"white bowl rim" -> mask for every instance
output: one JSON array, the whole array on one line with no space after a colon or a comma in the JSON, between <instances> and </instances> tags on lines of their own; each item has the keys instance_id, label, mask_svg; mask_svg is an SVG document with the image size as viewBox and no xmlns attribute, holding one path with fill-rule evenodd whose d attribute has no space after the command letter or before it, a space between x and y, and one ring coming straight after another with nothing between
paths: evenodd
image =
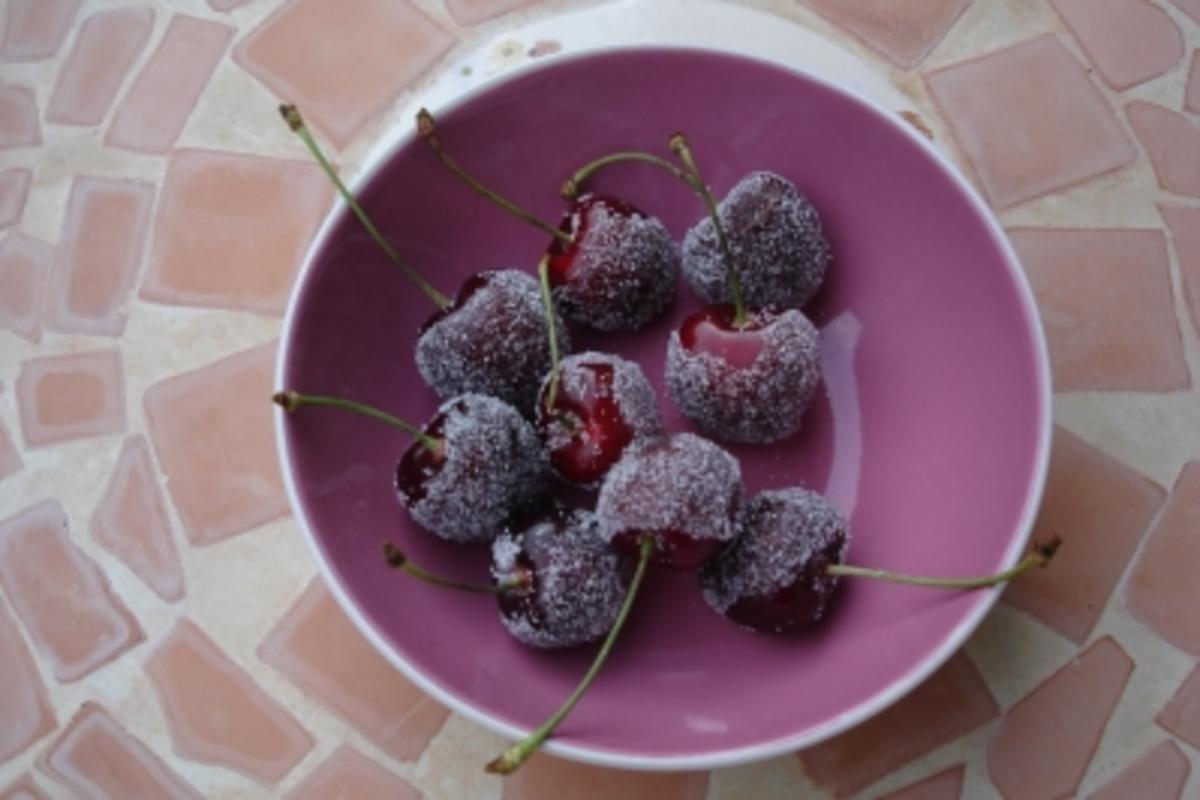
<instances>
[{"instance_id":1,"label":"white bowl rim","mask_svg":"<svg viewBox=\"0 0 1200 800\"><path fill-rule=\"evenodd\" d=\"M725 49L673 44L654 45L634 44L581 49L517 67L487 79L442 105L438 112L449 112L500 86L562 63L606 54L656 52L715 54L757 63L794 73L856 102L921 148L954 182L990 232L1017 287L1020 304L1030 324L1038 382L1037 441L1034 468L1017 529L1005 555L1004 568L1015 565L1025 552L1043 496L1047 476L1052 434L1052 384L1048 349L1034 295L1014 250L991 209L954 164L908 123L860 92L833 79L790 65ZM625 770L665 772L703 770L739 765L795 752L831 738L880 713L916 688L958 651L999 599L1003 585L981 590L982 598L940 644L907 672L879 692L824 723L797 734L745 746L683 755L646 755L585 747L551 738L541 747L548 753L584 763ZM324 582L354 625L386 660L423 691L445 706L489 730L516 741L530 732L493 717L447 689L398 654L346 592L325 557L305 513L292 472L283 410L275 409L275 434L288 499ZM314 237L296 279L284 317L275 370L275 385L282 387L290 354L296 307L316 257L347 208L338 199ZM356 196L397 153L416 138L411 129L382 150L376 148L371 164L346 187Z\"/></svg>"}]
</instances>

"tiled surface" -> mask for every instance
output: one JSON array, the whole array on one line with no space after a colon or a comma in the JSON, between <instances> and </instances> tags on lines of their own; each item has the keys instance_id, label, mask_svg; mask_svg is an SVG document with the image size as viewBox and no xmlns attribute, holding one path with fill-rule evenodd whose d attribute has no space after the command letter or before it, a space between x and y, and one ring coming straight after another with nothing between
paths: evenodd
<instances>
[{"instance_id":1,"label":"tiled surface","mask_svg":"<svg viewBox=\"0 0 1200 800\"><path fill-rule=\"evenodd\" d=\"M298 102L352 173L400 97L443 69L447 59L520 19L550 17L584 0L185 0L7 0L0 16L0 797L478 797L488 800L639 798L695 800L837 795L901 800L1062 797L1200 798L1200 583L1200 458L1195 370L1200 358L1200 1L1186 0L779 0L752 3L837 40L909 96L937 146L957 160L996 210L1025 264L1048 333L1059 400L1049 485L1037 532L1066 539L1058 564L1015 585L962 653L906 699L850 732L800 754L721 771L665 775L623 773L537 756L519 775L501 782L477 771L499 740L432 702L369 647L318 579L287 510L267 404L280 318L302 254L333 199L328 185L271 115L278 98Z\"/></svg>"}]
</instances>

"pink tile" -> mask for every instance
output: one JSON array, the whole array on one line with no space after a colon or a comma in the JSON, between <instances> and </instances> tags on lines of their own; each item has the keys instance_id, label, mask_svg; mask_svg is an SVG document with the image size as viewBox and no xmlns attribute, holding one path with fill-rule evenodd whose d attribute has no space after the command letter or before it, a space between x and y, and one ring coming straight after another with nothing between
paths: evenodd
<instances>
[{"instance_id":1,"label":"pink tile","mask_svg":"<svg viewBox=\"0 0 1200 800\"><path fill-rule=\"evenodd\" d=\"M1200 24L1200 0L1170 0L1173 4L1199 24Z\"/></svg>"},{"instance_id":2,"label":"pink tile","mask_svg":"<svg viewBox=\"0 0 1200 800\"><path fill-rule=\"evenodd\" d=\"M403 761L415 761L441 728L448 715L447 710L430 699L392 667L358 631L342 611L318 577L313 580L260 646L258 652L261 657L350 723L387 753Z\"/></svg>"},{"instance_id":3,"label":"pink tile","mask_svg":"<svg viewBox=\"0 0 1200 800\"><path fill-rule=\"evenodd\" d=\"M1167 14L1146 0L1052 0L1054 6L1104 80L1115 89L1122 90L1162 74L1176 64L1185 52L1182 34Z\"/></svg>"},{"instance_id":4,"label":"pink tile","mask_svg":"<svg viewBox=\"0 0 1200 800\"><path fill-rule=\"evenodd\" d=\"M83 797L110 798L162 798L166 800L199 800L201 796L144 744L127 731L106 709L93 702L85 702L65 730L40 758L39 763L44 770Z\"/></svg>"},{"instance_id":5,"label":"pink tile","mask_svg":"<svg viewBox=\"0 0 1200 800\"><path fill-rule=\"evenodd\" d=\"M56 500L45 500L0 523L0 584L36 648L49 663L55 678L64 682L78 680L122 654L145 639L140 625L111 588L100 567L70 539L66 514Z\"/></svg>"},{"instance_id":6,"label":"pink tile","mask_svg":"<svg viewBox=\"0 0 1200 800\"><path fill-rule=\"evenodd\" d=\"M322 762L302 781L284 796L284 800L328 800L332 798L345 798L349 800L420 800L422 794L398 776L346 745L342 745L329 757Z\"/></svg>"},{"instance_id":7,"label":"pink tile","mask_svg":"<svg viewBox=\"0 0 1200 800\"><path fill-rule=\"evenodd\" d=\"M446 0L447 9L452 17L460 26L472 26L492 19L514 10L531 4L531 0Z\"/></svg>"},{"instance_id":8,"label":"pink tile","mask_svg":"<svg viewBox=\"0 0 1200 800\"><path fill-rule=\"evenodd\" d=\"M0 790L0 800L52 800L49 795L45 794L29 775L23 775L14 782Z\"/></svg>"},{"instance_id":9,"label":"pink tile","mask_svg":"<svg viewBox=\"0 0 1200 800\"><path fill-rule=\"evenodd\" d=\"M153 25L154 11L149 8L126 8L101 11L93 14L82 23L73 48L59 74L46 114L47 121L67 125L94 125L100 123L110 108L127 73L147 42Z\"/></svg>"},{"instance_id":10,"label":"pink tile","mask_svg":"<svg viewBox=\"0 0 1200 800\"><path fill-rule=\"evenodd\" d=\"M1200 48L1193 52L1185 93L1184 109L1200 115Z\"/></svg>"},{"instance_id":11,"label":"pink tile","mask_svg":"<svg viewBox=\"0 0 1200 800\"><path fill-rule=\"evenodd\" d=\"M1133 661L1111 637L1103 637L1057 671L1008 710L988 746L988 769L993 782L1007 799L1045 798L1069 796L1077 790L1115 706L1134 667Z\"/></svg>"},{"instance_id":12,"label":"pink tile","mask_svg":"<svg viewBox=\"0 0 1200 800\"><path fill-rule=\"evenodd\" d=\"M1196 532L1200 527L1200 462L1193 461L1184 468L1173 488L1165 509L1151 531L1127 582L1127 605L1132 614L1166 640L1187 651L1200 655L1200 617L1195 612L1200 606L1200 583L1195 579L1200 570L1200 550L1196 546Z\"/></svg>"},{"instance_id":13,"label":"pink tile","mask_svg":"<svg viewBox=\"0 0 1200 800\"><path fill-rule=\"evenodd\" d=\"M9 330L35 343L40 341L41 329L39 320L45 286L54 267L56 257L54 249L49 244L15 233L0 241L0 328Z\"/></svg>"},{"instance_id":14,"label":"pink tile","mask_svg":"<svg viewBox=\"0 0 1200 800\"><path fill-rule=\"evenodd\" d=\"M126 426L123 371L119 353L114 350L33 358L23 363L16 382L17 399L25 442L32 447L43 446L70 439L122 432Z\"/></svg>"},{"instance_id":15,"label":"pink tile","mask_svg":"<svg viewBox=\"0 0 1200 800\"><path fill-rule=\"evenodd\" d=\"M1035 528L1034 539L1043 541L1057 535L1064 539L1062 555L1049 569L1034 571L1013 582L1003 594L1004 601L1031 614L1079 645L1086 641L1166 495L1161 487L1060 427L1055 430L1046 492Z\"/></svg>"},{"instance_id":16,"label":"pink tile","mask_svg":"<svg viewBox=\"0 0 1200 800\"><path fill-rule=\"evenodd\" d=\"M310 122L342 149L371 117L383 110L407 85L437 62L453 44L454 38L407 0L345 0L336 4L321 0L288 0L236 46L234 59L284 101L297 103Z\"/></svg>"},{"instance_id":17,"label":"pink tile","mask_svg":"<svg viewBox=\"0 0 1200 800\"><path fill-rule=\"evenodd\" d=\"M122 561L165 601L173 602L182 598L185 592L184 576L166 511L163 495L151 457L149 446L144 436L136 434L125 440L108 484L91 520L91 534L98 542Z\"/></svg>"},{"instance_id":18,"label":"pink tile","mask_svg":"<svg viewBox=\"0 0 1200 800\"><path fill-rule=\"evenodd\" d=\"M935 71L926 77L930 92L949 123L955 139L968 158L988 197L997 207L1007 207L1069 186L1130 164L1137 152L1123 131L1110 106L1069 51L1051 34Z\"/></svg>"},{"instance_id":19,"label":"pink tile","mask_svg":"<svg viewBox=\"0 0 1200 800\"><path fill-rule=\"evenodd\" d=\"M23 467L23 462L7 429L0 422L0 480L18 472Z\"/></svg>"},{"instance_id":20,"label":"pink tile","mask_svg":"<svg viewBox=\"0 0 1200 800\"><path fill-rule=\"evenodd\" d=\"M0 149L41 145L41 135L35 96L30 88L8 83L0 83Z\"/></svg>"},{"instance_id":21,"label":"pink tile","mask_svg":"<svg viewBox=\"0 0 1200 800\"><path fill-rule=\"evenodd\" d=\"M1190 764L1187 757L1174 741L1166 740L1158 745L1141 758L1129 765L1118 775L1090 796L1088 800L1126 800L1131 797L1140 800L1179 800L1190 771Z\"/></svg>"},{"instance_id":22,"label":"pink tile","mask_svg":"<svg viewBox=\"0 0 1200 800\"><path fill-rule=\"evenodd\" d=\"M613 797L625 800L704 800L708 793L709 775L705 772L665 773L630 772L571 762L543 754L537 754L518 771L504 780L502 800L539 800L552 797L556 800L608 800Z\"/></svg>"},{"instance_id":23,"label":"pink tile","mask_svg":"<svg viewBox=\"0 0 1200 800\"><path fill-rule=\"evenodd\" d=\"M140 290L140 297L156 302L235 309L282 315L301 261L333 198L328 179L311 163L183 149L171 156L156 219L154 241L147 273Z\"/></svg>"},{"instance_id":24,"label":"pink tile","mask_svg":"<svg viewBox=\"0 0 1200 800\"><path fill-rule=\"evenodd\" d=\"M70 27L80 4L79 0L9 0L3 40L0 44L0 58L9 61L35 61L50 58L58 51Z\"/></svg>"},{"instance_id":25,"label":"pink tile","mask_svg":"<svg viewBox=\"0 0 1200 800\"><path fill-rule=\"evenodd\" d=\"M45 324L47 328L78 334L119 336L125 328L124 307L142 257L153 207L154 187L148 183L81 176L72 182L60 243L61 256L47 292L45 307Z\"/></svg>"},{"instance_id":26,"label":"pink tile","mask_svg":"<svg viewBox=\"0 0 1200 800\"><path fill-rule=\"evenodd\" d=\"M5 228L19 221L23 211L32 179L32 170L25 168L15 168L0 171L0 228Z\"/></svg>"},{"instance_id":27,"label":"pink tile","mask_svg":"<svg viewBox=\"0 0 1200 800\"><path fill-rule=\"evenodd\" d=\"M1195 747L1200 749L1200 664L1184 681L1171 699L1155 718L1157 724Z\"/></svg>"},{"instance_id":28,"label":"pink tile","mask_svg":"<svg viewBox=\"0 0 1200 800\"><path fill-rule=\"evenodd\" d=\"M284 707L268 695L241 666L235 663L195 624L183 617L146 662L146 670L163 707L175 751L184 758L227 767L269 786L275 785L295 767L311 749L315 740Z\"/></svg>"},{"instance_id":29,"label":"pink tile","mask_svg":"<svg viewBox=\"0 0 1200 800\"><path fill-rule=\"evenodd\" d=\"M887 795L881 796L876 800L960 800L964 781L965 765L959 764Z\"/></svg>"},{"instance_id":30,"label":"pink tile","mask_svg":"<svg viewBox=\"0 0 1200 800\"><path fill-rule=\"evenodd\" d=\"M1151 391L1175 391L1192 385L1174 307L1166 239L1161 230L1019 229L1009 233L1034 290L1048 340L1056 391L1117 389Z\"/></svg>"},{"instance_id":31,"label":"pink tile","mask_svg":"<svg viewBox=\"0 0 1200 800\"><path fill-rule=\"evenodd\" d=\"M288 508L276 452L271 405L275 343L245 350L195 371L171 377L148 388L144 399L152 444L188 539L193 545L205 546L244 532L287 514Z\"/></svg>"},{"instance_id":32,"label":"pink tile","mask_svg":"<svg viewBox=\"0 0 1200 800\"><path fill-rule=\"evenodd\" d=\"M167 153L176 142L234 33L233 27L177 13L171 20L158 47L145 64L118 106L104 141L109 145L150 153Z\"/></svg>"},{"instance_id":33,"label":"pink tile","mask_svg":"<svg viewBox=\"0 0 1200 800\"><path fill-rule=\"evenodd\" d=\"M1191 208L1180 205L1159 205L1159 211L1167 224L1176 251L1182 275L1185 294L1193 324L1200 330L1200 208Z\"/></svg>"},{"instance_id":34,"label":"pink tile","mask_svg":"<svg viewBox=\"0 0 1200 800\"><path fill-rule=\"evenodd\" d=\"M978 728L999 715L999 709L984 680L966 654L961 652L955 655L932 676L901 700L878 715L833 739L801 752L799 757L807 772L814 780L838 793L851 794L873 783L878 779L913 760Z\"/></svg>"},{"instance_id":35,"label":"pink tile","mask_svg":"<svg viewBox=\"0 0 1200 800\"><path fill-rule=\"evenodd\" d=\"M846 29L899 66L910 69L919 64L946 34L972 0L801 0L805 4Z\"/></svg>"},{"instance_id":36,"label":"pink tile","mask_svg":"<svg viewBox=\"0 0 1200 800\"><path fill-rule=\"evenodd\" d=\"M1181 114L1151 103L1138 100L1125 105L1126 114L1136 135L1148 154L1159 185L1169 192L1200 197L1200 127Z\"/></svg>"},{"instance_id":37,"label":"pink tile","mask_svg":"<svg viewBox=\"0 0 1200 800\"><path fill-rule=\"evenodd\" d=\"M5 602L0 598L0 675L5 676L0 682L0 763L4 763L56 728L55 716L47 698L46 690L32 657Z\"/></svg>"}]
</instances>

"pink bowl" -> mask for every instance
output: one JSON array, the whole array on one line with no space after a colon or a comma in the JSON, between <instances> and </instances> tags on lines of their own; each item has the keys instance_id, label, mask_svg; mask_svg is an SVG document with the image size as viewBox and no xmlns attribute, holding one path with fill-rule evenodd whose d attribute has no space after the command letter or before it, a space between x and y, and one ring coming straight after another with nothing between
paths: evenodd
<instances>
[{"instance_id":1,"label":"pink bowl","mask_svg":"<svg viewBox=\"0 0 1200 800\"><path fill-rule=\"evenodd\" d=\"M902 121L828 82L746 58L691 50L632 49L556 59L487 87L448 109L436 109L443 144L481 177L546 218L556 219L563 206L556 187L581 161L618 149L664 150L668 134L686 130L710 183L719 194L753 169L770 169L791 178L819 209L836 256L828 282L809 312L823 332L826 388L801 435L777 446L731 448L742 460L747 493L800 483L826 492L852 520L851 562L922 574L980 574L1011 566L1025 547L1044 481L1050 427L1047 359L1034 304L1015 257L984 204L952 167ZM655 572L603 674L548 747L552 752L593 763L644 769L704 768L761 758L812 745L878 712L918 684L962 644L997 598L998 591L949 593L864 582L844 582L832 614L820 628L802 636L773 637L745 632L711 612L700 597L695 576ZM494 600L448 592L395 575L381 561L380 543L396 539L420 563L467 580L486 577L488 552L442 543L413 525L393 492L393 466L408 441L368 420L316 411L278 419L279 439L293 505L327 580L351 617L387 658L434 697L476 721L514 737L540 723L574 687L594 649L542 654L519 646L500 626ZM414 370L411 342L432 307L381 254L356 222L339 207L315 243L290 306L277 374L281 387L349 396L423 421L438 403ZM394 245L446 294L480 268L532 268L547 244L546 236L511 219L460 185L410 136L405 136L356 190ZM626 165L606 172L593 184L660 216L677 238L704 213L698 199L657 169ZM699 302L681 285L673 315L635 336L576 335L577 348L608 349L639 360L658 389L670 430L687 429L660 385L666 335Z\"/></svg>"}]
</instances>

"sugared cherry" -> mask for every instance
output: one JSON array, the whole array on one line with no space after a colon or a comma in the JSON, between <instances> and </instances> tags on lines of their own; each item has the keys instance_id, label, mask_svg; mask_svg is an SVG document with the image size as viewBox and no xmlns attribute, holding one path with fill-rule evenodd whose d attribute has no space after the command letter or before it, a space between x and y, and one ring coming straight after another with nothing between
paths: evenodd
<instances>
[{"instance_id":1,"label":"sugared cherry","mask_svg":"<svg viewBox=\"0 0 1200 800\"><path fill-rule=\"evenodd\" d=\"M441 442L440 447L432 449L415 442L399 461L396 474L396 488L415 521L443 538L460 542L491 541L514 514L536 503L545 493L547 472L542 447L531 425L513 407L494 397L467 393L444 403L424 431L427 436Z\"/></svg>"},{"instance_id":2,"label":"sugared cherry","mask_svg":"<svg viewBox=\"0 0 1200 800\"><path fill-rule=\"evenodd\" d=\"M735 324L735 310L730 305L707 308L686 318L680 330L671 334L668 345L665 378L671 396L682 413L708 435L723 441L760 443L780 440L798 431L820 379L820 354L817 330L800 311L792 309L779 313L767 309L749 313L741 327Z\"/></svg>"},{"instance_id":3,"label":"sugared cherry","mask_svg":"<svg viewBox=\"0 0 1200 800\"><path fill-rule=\"evenodd\" d=\"M738 182L717 207L738 273L743 300L748 306L781 308L809 303L822 284L831 255L831 249L825 237L817 211L789 180L771 172L760 171L751 173ZM713 220L707 216L686 232L682 245L683 273L695 292L710 303L726 303L734 301L728 286L724 257Z\"/></svg>"},{"instance_id":4,"label":"sugared cherry","mask_svg":"<svg viewBox=\"0 0 1200 800\"><path fill-rule=\"evenodd\" d=\"M569 320L603 331L631 331L640 328L660 315L673 301L679 268L678 248L660 219L645 214L626 202L609 197L587 194L575 200L563 216L559 229L570 236L569 241L554 239L548 249L551 282L562 313Z\"/></svg>"},{"instance_id":5,"label":"sugared cherry","mask_svg":"<svg viewBox=\"0 0 1200 800\"><path fill-rule=\"evenodd\" d=\"M627 446L636 439L662 434L663 425L654 390L637 364L614 355L596 352L586 352L567 357L559 364L557 386L553 372L544 380L538 400L535 425L547 447L551 466L564 480L585 487L594 487L620 458Z\"/></svg>"},{"instance_id":6,"label":"sugared cherry","mask_svg":"<svg viewBox=\"0 0 1200 800\"><path fill-rule=\"evenodd\" d=\"M575 199L556 228L490 188L466 170L442 148L432 114L423 108L417 115L418 132L425 143L446 168L471 189L514 216L548 234L553 238L545 253L550 265L550 280L563 314L570 320L603 331L626 331L638 329L663 312L672 302L680 264L678 249L662 222L617 199L591 195Z\"/></svg>"},{"instance_id":7,"label":"sugared cherry","mask_svg":"<svg viewBox=\"0 0 1200 800\"><path fill-rule=\"evenodd\" d=\"M839 580L827 571L829 565L843 562L849 540L846 520L820 494L800 488L764 492L742 503L736 518L737 539L731 548L701 570L703 597L712 608L742 626L770 633L784 633L809 626L822 618Z\"/></svg>"},{"instance_id":8,"label":"sugared cherry","mask_svg":"<svg viewBox=\"0 0 1200 800\"><path fill-rule=\"evenodd\" d=\"M502 532L492 544L492 573L497 586L510 586L498 593L501 618L511 635L527 646L546 649L569 647L600 639L610 629L624 598L634 569L631 562L607 546L599 534L599 522L593 512L556 505L514 529Z\"/></svg>"},{"instance_id":9,"label":"sugared cherry","mask_svg":"<svg viewBox=\"0 0 1200 800\"><path fill-rule=\"evenodd\" d=\"M742 492L739 462L717 445L695 434L679 433L667 438L653 439L634 443L609 473L601 488L596 508L603 536L624 553L635 555L643 538L654 541L654 560L657 564L683 570L696 568L720 552L734 537L733 517Z\"/></svg>"},{"instance_id":10,"label":"sugared cherry","mask_svg":"<svg viewBox=\"0 0 1200 800\"><path fill-rule=\"evenodd\" d=\"M465 282L452 306L436 313L423 325L416 344L416 365L423 378L443 398L469 392L485 394L500 398L527 414L531 414L542 378L552 365L546 319L537 280L529 274L516 270L483 271ZM556 325L558 340L564 350L568 348L565 327L559 319Z\"/></svg>"}]
</instances>

